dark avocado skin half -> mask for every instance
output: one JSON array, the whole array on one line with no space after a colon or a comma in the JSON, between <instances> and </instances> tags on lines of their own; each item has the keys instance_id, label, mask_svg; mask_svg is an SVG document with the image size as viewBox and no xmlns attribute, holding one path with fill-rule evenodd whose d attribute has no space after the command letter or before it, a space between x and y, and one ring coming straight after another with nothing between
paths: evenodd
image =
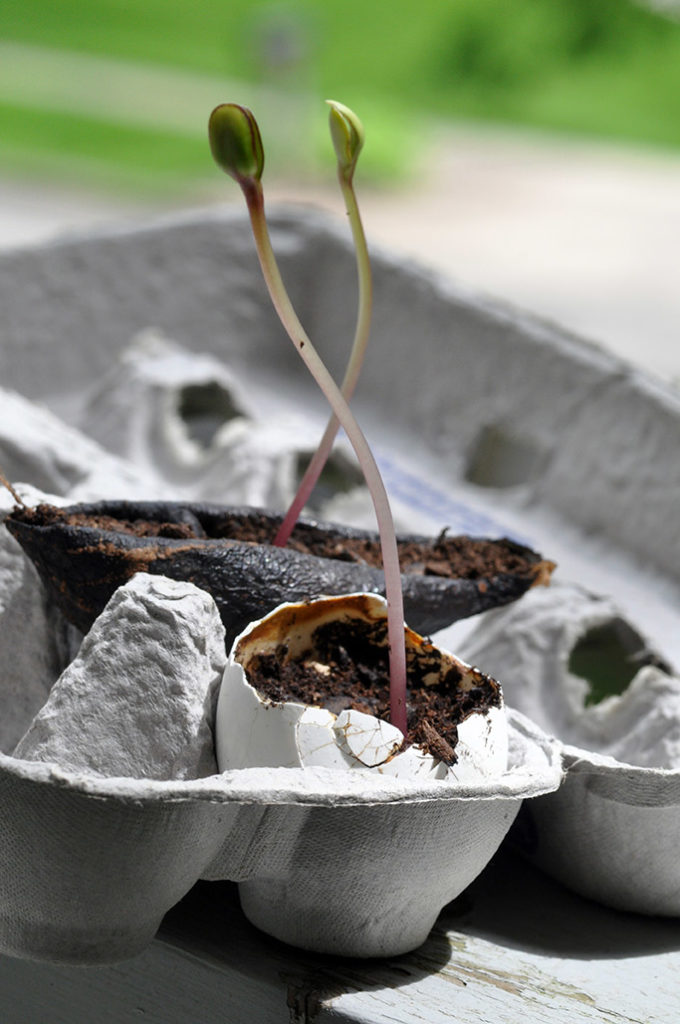
<instances>
[{"instance_id":1,"label":"dark avocado skin half","mask_svg":"<svg viewBox=\"0 0 680 1024\"><path fill-rule=\"evenodd\" d=\"M189 581L213 595L226 630L228 646L250 621L260 618L281 603L301 601L317 596L367 591L384 594L383 571L360 562L318 556L271 544L231 539L224 534L238 533L239 527L264 529L273 539L282 516L261 509L167 502L107 501L63 507L14 508L4 522L35 566L53 600L72 624L85 633L118 587L140 571ZM527 558L527 571L472 579L402 573L405 620L411 628L426 637L460 619L514 601L550 570L540 555L510 540L502 539L491 543L508 546ZM69 523L65 517L73 514L132 522L143 520L186 527L198 536L141 536L113 528ZM331 534L339 542L346 538L377 538L377 534L329 523L301 519L294 533L299 540ZM433 538L402 534L398 541L433 543Z\"/></svg>"}]
</instances>

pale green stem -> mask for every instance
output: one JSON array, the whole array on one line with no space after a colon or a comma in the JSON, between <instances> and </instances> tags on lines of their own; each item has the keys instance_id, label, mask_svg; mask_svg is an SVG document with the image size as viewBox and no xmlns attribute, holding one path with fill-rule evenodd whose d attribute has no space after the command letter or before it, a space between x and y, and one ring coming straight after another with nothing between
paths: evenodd
<instances>
[{"instance_id":1,"label":"pale green stem","mask_svg":"<svg viewBox=\"0 0 680 1024\"><path fill-rule=\"evenodd\" d=\"M352 182L353 174L347 175L339 165L338 176L352 232L356 257L359 294L357 319L353 344L341 388L342 394L347 402L351 400L362 366L369 336L372 305L372 276L364 230ZM339 427L339 420L335 414L331 414L318 448L307 467L294 498L278 530L273 543L278 546L285 546L304 507L307 503L331 452Z\"/></svg>"},{"instance_id":2,"label":"pale green stem","mask_svg":"<svg viewBox=\"0 0 680 1024\"><path fill-rule=\"evenodd\" d=\"M282 323L310 372L323 392L355 451L372 498L380 535L388 612L388 632L390 679L390 720L406 737L407 729L406 698L406 663L403 602L396 536L387 494L378 468L369 446L344 397L313 346L297 316L284 286L272 248L264 213L263 193L259 180L249 179L241 183L248 208L259 261L272 302Z\"/></svg>"}]
</instances>

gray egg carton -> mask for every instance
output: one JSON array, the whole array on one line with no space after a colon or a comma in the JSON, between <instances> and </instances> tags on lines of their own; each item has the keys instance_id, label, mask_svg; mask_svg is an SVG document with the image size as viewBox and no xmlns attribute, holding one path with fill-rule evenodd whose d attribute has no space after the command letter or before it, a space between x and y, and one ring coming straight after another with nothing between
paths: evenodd
<instances>
[{"instance_id":1,"label":"gray egg carton","mask_svg":"<svg viewBox=\"0 0 680 1024\"><path fill-rule=\"evenodd\" d=\"M507 775L487 789L349 779L318 770L249 769L185 782L92 778L12 758L9 734L16 740L42 701L72 642L42 600L30 572L15 587L14 623L30 608L35 635L50 635L51 651L16 632L3 641L2 717L9 723L0 768L2 790L0 944L10 954L87 963L129 957L150 941L163 914L201 877L238 880L245 912L262 927L285 940L325 951L368 956L409 949L425 936L440 908L478 873L506 834L525 797L546 808L534 839L543 851L568 847L574 804L555 795L565 764L575 779L580 761L520 714L511 713L511 757ZM606 591L615 587L626 611L647 630L656 623L667 656L676 654L665 627L679 608L680 521L674 513L680 486L680 402L676 394L597 348L545 323L383 254L376 254L374 332L356 402L357 411L377 449L398 517L415 528L451 525L472 533L511 533L557 559L567 574ZM154 327L189 351L224 363L237 382L241 411L264 422L295 414L306 446L326 412L269 307L244 215L212 212L6 254L0 260L0 382L7 392L0 411L0 464L11 477L66 502L101 496L108 479L117 496L168 496L168 482L145 461L106 447L106 431L95 442L82 432L102 380L139 332ZM283 210L273 216L271 236L299 315L335 374L340 374L353 328L355 270L345 232L316 213ZM283 501L292 481L277 476L273 491ZM9 547L7 577L16 582L17 552ZM367 515L360 496L349 514ZM635 804L645 808L643 786ZM13 664L11 642L21 650Z\"/></svg>"}]
</instances>

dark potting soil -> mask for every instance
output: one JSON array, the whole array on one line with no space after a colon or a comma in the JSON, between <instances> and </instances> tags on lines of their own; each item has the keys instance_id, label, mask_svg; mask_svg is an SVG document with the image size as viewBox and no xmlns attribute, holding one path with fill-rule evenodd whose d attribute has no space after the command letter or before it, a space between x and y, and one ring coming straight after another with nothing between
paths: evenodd
<instances>
[{"instance_id":1,"label":"dark potting soil","mask_svg":"<svg viewBox=\"0 0 680 1024\"><path fill-rule=\"evenodd\" d=\"M160 537L193 539L206 535L199 532L193 524L180 522L160 522L152 520L137 519L132 521L106 515L94 515L70 512L66 514L60 507L44 504L33 507L22 508L20 514L21 520L35 526L45 526L57 523L78 527L86 527L94 529L128 534L140 537L156 536Z\"/></svg>"},{"instance_id":2,"label":"dark potting soil","mask_svg":"<svg viewBox=\"0 0 680 1024\"><path fill-rule=\"evenodd\" d=\"M502 574L528 576L536 573L536 556L511 540L495 541L465 536L448 537L443 530L437 539L425 542L398 539L400 566L408 574L472 580L498 577ZM257 515L256 509L247 517L223 517L209 536L194 515L184 522L139 519L129 520L102 514L66 513L58 507L44 504L20 510L20 519L32 525L41 526L59 523L127 534L140 537L158 537L178 539L225 539L258 544L272 544L271 521ZM294 530L286 547L298 552L341 561L361 563L381 569L382 561L379 541L369 538L335 535L329 530L312 534L309 530Z\"/></svg>"},{"instance_id":3,"label":"dark potting soil","mask_svg":"<svg viewBox=\"0 0 680 1024\"><path fill-rule=\"evenodd\" d=\"M261 696L275 703L293 701L325 708L337 715L344 709L354 709L389 722L389 672L386 624L382 622L369 624L353 619L336 621L319 626L312 635L312 647L300 657L289 659L286 645L280 645L272 654L259 654L249 660L246 669L248 680ZM458 740L458 725L473 711L484 711L501 705L501 693L497 682L474 669L475 686L465 690L460 686L462 675L455 663L448 667L440 652L426 640L421 648L407 644L408 679L407 720L409 742L422 747L435 757L450 765L456 762L455 748ZM424 680L435 672L440 680L433 685Z\"/></svg>"}]
</instances>

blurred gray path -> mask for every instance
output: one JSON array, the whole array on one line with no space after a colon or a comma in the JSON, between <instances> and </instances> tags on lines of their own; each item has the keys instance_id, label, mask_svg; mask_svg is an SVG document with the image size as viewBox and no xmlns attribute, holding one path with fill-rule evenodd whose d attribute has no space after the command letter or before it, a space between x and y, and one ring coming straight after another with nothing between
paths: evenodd
<instances>
[{"instance_id":1,"label":"blurred gray path","mask_svg":"<svg viewBox=\"0 0 680 1024\"><path fill-rule=\"evenodd\" d=\"M360 186L360 199L369 241L409 255L472 286L544 315L638 363L668 380L680 379L680 290L677 271L680 242L680 157L613 146L542 138L525 133L461 129L443 131L428 156L427 167L416 180L397 190L370 190ZM87 194L0 181L0 246L32 243L66 230L87 228L121 220L130 221L159 212L159 208ZM297 189L268 179L268 198L313 202L343 215L339 197L333 187ZM215 185L215 200L240 199L221 177Z\"/></svg>"},{"instance_id":2,"label":"blurred gray path","mask_svg":"<svg viewBox=\"0 0 680 1024\"><path fill-rule=\"evenodd\" d=\"M462 281L555 321L670 380L680 377L680 157L610 146L545 139L525 134L458 130L442 136L418 185L398 193L361 194L368 237L457 277Z\"/></svg>"}]
</instances>

